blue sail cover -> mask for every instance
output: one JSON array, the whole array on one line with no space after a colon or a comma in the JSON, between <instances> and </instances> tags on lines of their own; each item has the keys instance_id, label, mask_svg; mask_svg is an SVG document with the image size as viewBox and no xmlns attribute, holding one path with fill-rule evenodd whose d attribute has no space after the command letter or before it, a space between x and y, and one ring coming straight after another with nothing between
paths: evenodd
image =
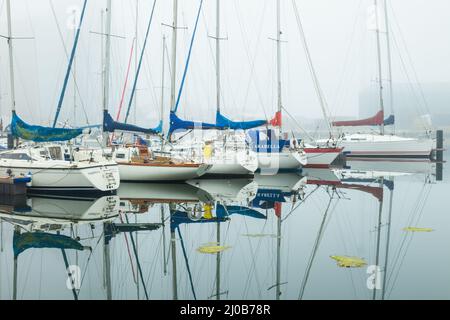
<instances>
[{"instance_id":1,"label":"blue sail cover","mask_svg":"<svg viewBox=\"0 0 450 320\"><path fill-rule=\"evenodd\" d=\"M384 125L386 126L390 125L394 125L395 123L395 117L394 115L390 115L389 117L384 120Z\"/></svg>"},{"instance_id":2,"label":"blue sail cover","mask_svg":"<svg viewBox=\"0 0 450 320\"><path fill-rule=\"evenodd\" d=\"M229 119L224 116L218 111L216 114L216 125L225 129L242 130L246 130L255 128L263 126L267 124L267 120L257 120L251 121L235 122Z\"/></svg>"},{"instance_id":3,"label":"blue sail cover","mask_svg":"<svg viewBox=\"0 0 450 320\"><path fill-rule=\"evenodd\" d=\"M216 210L216 216L219 218L225 218L229 215L231 215L236 214L253 218L258 219L266 219L265 215L253 209L247 207L239 206L225 206L218 204Z\"/></svg>"},{"instance_id":4,"label":"blue sail cover","mask_svg":"<svg viewBox=\"0 0 450 320\"><path fill-rule=\"evenodd\" d=\"M124 131L129 132L135 132L147 134L160 134L162 131L162 121L160 121L159 125L155 128L150 128L148 129L133 125L118 122L113 120L113 119L110 114L106 111L104 111L103 124L103 131L106 132Z\"/></svg>"},{"instance_id":5,"label":"blue sail cover","mask_svg":"<svg viewBox=\"0 0 450 320\"><path fill-rule=\"evenodd\" d=\"M67 236L55 234L51 234L42 232L36 232L32 233L25 233L21 234L17 233L14 233L13 242L13 247L14 255L17 256L21 253L28 249L33 248L45 248L68 249L72 249L82 251L84 248L79 242Z\"/></svg>"},{"instance_id":6,"label":"blue sail cover","mask_svg":"<svg viewBox=\"0 0 450 320\"><path fill-rule=\"evenodd\" d=\"M200 224L218 222L224 222L229 220L225 217L218 217L214 219L207 219L203 217L196 221L192 220L189 218L187 213L182 211L177 210L171 212L170 228L172 232L182 224Z\"/></svg>"},{"instance_id":7,"label":"blue sail cover","mask_svg":"<svg viewBox=\"0 0 450 320\"><path fill-rule=\"evenodd\" d=\"M15 112L13 112L11 123L11 132L14 137L21 138L25 140L37 142L48 142L67 141L72 139L82 134L84 129L79 128L75 129L57 128L44 127L42 126L29 125L19 118Z\"/></svg>"},{"instance_id":8,"label":"blue sail cover","mask_svg":"<svg viewBox=\"0 0 450 320\"><path fill-rule=\"evenodd\" d=\"M250 143L252 150L258 153L280 153L284 148L290 144L290 141L281 139L278 139L272 129L266 130L253 130L249 131L248 135L250 139Z\"/></svg>"},{"instance_id":9,"label":"blue sail cover","mask_svg":"<svg viewBox=\"0 0 450 320\"><path fill-rule=\"evenodd\" d=\"M170 123L169 134L170 134L176 131L181 131L197 129L206 130L211 129L222 130L226 129L225 127L216 125L216 124L205 123L201 122L187 121L180 119L174 112L170 112Z\"/></svg>"}]
</instances>

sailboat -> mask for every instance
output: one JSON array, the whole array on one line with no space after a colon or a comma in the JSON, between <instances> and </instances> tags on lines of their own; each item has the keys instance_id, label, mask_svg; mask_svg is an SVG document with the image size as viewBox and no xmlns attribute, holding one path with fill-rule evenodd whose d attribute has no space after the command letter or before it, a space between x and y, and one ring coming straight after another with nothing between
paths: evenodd
<instances>
[{"instance_id":1,"label":"sailboat","mask_svg":"<svg viewBox=\"0 0 450 320\"><path fill-rule=\"evenodd\" d=\"M118 188L120 183L118 167L115 163L110 161L88 162L66 161L64 154L64 148L60 145L24 145L15 149L0 152L0 173L9 176L32 176L32 181L30 187L36 191L61 193L62 192L79 192L86 191L113 192ZM55 128L56 120L52 128L30 125L21 120L16 112L14 68L13 57L13 44L10 0L7 0L7 9L8 39L12 119L11 124L11 133L16 138L40 143L50 142L68 141L84 133L82 128L75 129ZM85 1L66 75L57 110L58 116L62 104L72 64L76 51L79 35L85 12L87 2Z\"/></svg>"},{"instance_id":2,"label":"sailboat","mask_svg":"<svg viewBox=\"0 0 450 320\"><path fill-rule=\"evenodd\" d=\"M142 138L138 137L138 142L132 145L113 145L109 150L109 156L117 163L122 181L135 181L144 182L167 181L182 181L199 177L205 173L209 168L207 164L191 161L186 161L180 158L155 155L150 148L144 143ZM150 30L152 24L156 1L154 1L147 28L144 44L142 50L126 115L125 124L114 120L108 111L108 105L109 83L110 76L109 67L110 63L111 13L111 0L108 0L106 38L106 70L104 74L105 79L104 84L103 127L103 140L105 145L109 138L109 133L113 133L117 131L138 133L149 135L157 135L161 134L162 126L162 122L155 128L142 128L135 125L131 125L127 123L128 118L132 104ZM102 150L95 150L96 157L103 157L105 152Z\"/></svg>"},{"instance_id":3,"label":"sailboat","mask_svg":"<svg viewBox=\"0 0 450 320\"><path fill-rule=\"evenodd\" d=\"M342 134L337 144L344 148L344 154L349 157L388 158L430 158L435 144L431 138L421 139L403 137L385 134L385 126L394 125L395 121L394 115L391 115L385 119L383 75L381 40L380 38L379 5L378 0L374 0L375 15L376 27L376 35L378 66L379 102L380 110L372 117L366 119L351 121L337 121L333 122L333 127L378 126L380 130L379 134L368 133L346 134ZM384 0L384 6L385 24L387 39L388 62L390 81L392 84L391 55L389 33L388 14L386 0Z\"/></svg>"},{"instance_id":4,"label":"sailboat","mask_svg":"<svg viewBox=\"0 0 450 320\"><path fill-rule=\"evenodd\" d=\"M277 47L277 102L278 108L275 117L269 123L270 126L279 129L254 130L249 133L253 149L258 153L259 167L260 171L266 174L269 172L277 172L280 170L295 170L307 164L307 157L304 150L295 138L288 140L283 136L282 125L282 108L283 110L282 93L281 64L281 15L280 0L277 0L277 7L276 11L277 17L277 35L276 39Z\"/></svg>"},{"instance_id":5,"label":"sailboat","mask_svg":"<svg viewBox=\"0 0 450 320\"><path fill-rule=\"evenodd\" d=\"M169 136L173 138L176 134L191 130L201 130L202 135L185 136L172 145L171 152L193 158L211 165L207 175L242 176L252 175L258 168L258 162L256 154L249 148L246 142L246 136L239 131L266 124L266 120L259 120L243 122L234 122L223 116L220 112L221 105L220 62L220 0L216 0L216 109L216 123L206 123L182 120L177 113L187 74L199 19L204 1L200 1L188 55L177 99L175 101L175 81L177 37L178 1L173 0L174 18L172 46L172 82L171 105Z\"/></svg>"}]
</instances>

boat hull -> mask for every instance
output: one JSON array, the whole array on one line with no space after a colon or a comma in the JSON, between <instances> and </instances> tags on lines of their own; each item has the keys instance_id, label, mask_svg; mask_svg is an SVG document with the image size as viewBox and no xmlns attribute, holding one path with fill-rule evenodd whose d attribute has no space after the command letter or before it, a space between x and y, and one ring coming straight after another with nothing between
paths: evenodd
<instances>
[{"instance_id":1,"label":"boat hull","mask_svg":"<svg viewBox=\"0 0 450 320\"><path fill-rule=\"evenodd\" d=\"M112 193L120 186L119 168L115 163L95 164L91 165L87 164L74 164L64 161L53 162L48 165L43 161L16 161L0 160L0 174L5 175L9 174L16 176L31 176L32 180L29 186L33 191L52 192L60 193L69 191L72 192L77 192L97 190L101 192Z\"/></svg>"},{"instance_id":2,"label":"boat hull","mask_svg":"<svg viewBox=\"0 0 450 320\"><path fill-rule=\"evenodd\" d=\"M395 136L363 135L365 136L348 137L346 141L342 140L338 145L344 148L344 155L347 157L382 158L430 158L434 147L434 142L430 139L423 140L410 138L403 138Z\"/></svg>"},{"instance_id":3,"label":"boat hull","mask_svg":"<svg viewBox=\"0 0 450 320\"><path fill-rule=\"evenodd\" d=\"M341 148L317 148L311 147L313 148L305 148L304 150L306 154L307 158L307 164L303 166L306 168L329 168L330 166L340 154L343 149Z\"/></svg>"},{"instance_id":4,"label":"boat hull","mask_svg":"<svg viewBox=\"0 0 450 320\"><path fill-rule=\"evenodd\" d=\"M279 171L296 170L307 164L307 159L305 153L298 151L293 151L288 150L281 152L258 152L258 170L263 174L269 174L273 172L274 175Z\"/></svg>"},{"instance_id":5,"label":"boat hull","mask_svg":"<svg viewBox=\"0 0 450 320\"><path fill-rule=\"evenodd\" d=\"M124 163L118 162L121 181L148 182L177 181L184 181L197 178L205 174L210 169L210 165L162 165L146 164Z\"/></svg>"}]
</instances>

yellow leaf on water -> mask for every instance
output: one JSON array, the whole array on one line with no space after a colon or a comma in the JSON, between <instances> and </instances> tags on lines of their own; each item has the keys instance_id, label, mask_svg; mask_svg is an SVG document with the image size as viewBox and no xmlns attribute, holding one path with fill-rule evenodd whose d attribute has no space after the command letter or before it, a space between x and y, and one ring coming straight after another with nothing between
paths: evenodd
<instances>
[{"instance_id":1,"label":"yellow leaf on water","mask_svg":"<svg viewBox=\"0 0 450 320\"><path fill-rule=\"evenodd\" d=\"M197 249L198 252L206 254L216 254L222 252L231 248L230 246L219 246L216 245L212 246L202 246Z\"/></svg>"},{"instance_id":2,"label":"yellow leaf on water","mask_svg":"<svg viewBox=\"0 0 450 320\"><path fill-rule=\"evenodd\" d=\"M407 227L403 229L404 231L411 232L430 232L434 231L433 229L429 228L425 228L411 227Z\"/></svg>"},{"instance_id":3,"label":"yellow leaf on water","mask_svg":"<svg viewBox=\"0 0 450 320\"><path fill-rule=\"evenodd\" d=\"M337 265L340 267L349 268L359 268L364 266L368 264L361 258L356 257L340 256L329 256L336 261L337 261Z\"/></svg>"}]
</instances>

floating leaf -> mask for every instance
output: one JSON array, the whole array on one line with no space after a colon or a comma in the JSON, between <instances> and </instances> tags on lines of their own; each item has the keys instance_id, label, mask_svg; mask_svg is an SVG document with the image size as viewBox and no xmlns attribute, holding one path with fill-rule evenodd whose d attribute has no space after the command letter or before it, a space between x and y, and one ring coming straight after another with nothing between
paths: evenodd
<instances>
[{"instance_id":1,"label":"floating leaf","mask_svg":"<svg viewBox=\"0 0 450 320\"><path fill-rule=\"evenodd\" d=\"M429 228L425 228L411 227L407 227L403 229L404 231L411 232L430 232L434 231L433 229Z\"/></svg>"},{"instance_id":2,"label":"floating leaf","mask_svg":"<svg viewBox=\"0 0 450 320\"><path fill-rule=\"evenodd\" d=\"M206 254L216 254L222 252L231 248L230 246L219 246L216 245L212 246L202 246L197 249L198 252Z\"/></svg>"},{"instance_id":3,"label":"floating leaf","mask_svg":"<svg viewBox=\"0 0 450 320\"><path fill-rule=\"evenodd\" d=\"M356 257L340 256L329 256L336 261L337 261L337 265L340 267L347 268L359 268L364 266L368 264L361 258Z\"/></svg>"}]
</instances>

